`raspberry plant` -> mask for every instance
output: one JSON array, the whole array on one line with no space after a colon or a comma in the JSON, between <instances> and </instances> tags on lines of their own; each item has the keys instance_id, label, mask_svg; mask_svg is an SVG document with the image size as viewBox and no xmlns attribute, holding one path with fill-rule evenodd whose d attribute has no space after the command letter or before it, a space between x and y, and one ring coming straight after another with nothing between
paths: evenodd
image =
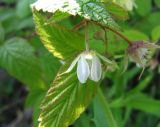
<instances>
[{"instance_id":1,"label":"raspberry plant","mask_svg":"<svg viewBox=\"0 0 160 127\"><path fill-rule=\"evenodd\" d=\"M139 23L138 16L136 17L133 10L141 16L146 16L151 9L149 1L123 0L43 0L39 0L31 4L32 14L36 32L42 43L43 44L34 45L38 40L37 38L28 43L26 39L15 37L5 41L5 35L3 26L5 23L0 24L0 66L6 69L11 75L15 77L23 83L26 84L30 91L26 101L26 106L32 106L34 110L34 122L35 126L44 127L67 127L71 125L77 127L81 126L88 127L124 127L133 109L137 109L155 116L160 117L159 109L160 102L145 94L143 91L151 81L154 78L152 74L148 74L149 69L146 67L156 68L158 65L157 61L151 64L150 59L153 60L155 54L157 54L156 49L160 48L156 43L160 37L159 34L159 26L152 31L152 38L136 30L128 30L130 25L131 29L133 24L138 20L135 27L143 29L144 33L148 34L149 25L145 28L140 28ZM28 7L22 8L28 1L21 1L17 6L17 14L21 18L26 17L29 12ZM132 83L139 84L132 88L126 86L134 76L138 79ZM18 26L15 31L25 28L29 20ZM143 6L142 2L147 4L147 8L143 10L139 5ZM152 18L148 18L148 24L159 25L155 23L150 23ZM134 17L135 22L130 21L129 16ZM151 16L155 18L159 17L159 13ZM3 23L6 17L0 19ZM5 31L9 33L11 28ZM125 22L131 23L126 26ZM20 13L23 9L24 15ZM133 66L134 62L137 66ZM108 84L106 89L105 84ZM125 111L123 113L122 107ZM138 121L136 124L139 125Z\"/></svg>"}]
</instances>

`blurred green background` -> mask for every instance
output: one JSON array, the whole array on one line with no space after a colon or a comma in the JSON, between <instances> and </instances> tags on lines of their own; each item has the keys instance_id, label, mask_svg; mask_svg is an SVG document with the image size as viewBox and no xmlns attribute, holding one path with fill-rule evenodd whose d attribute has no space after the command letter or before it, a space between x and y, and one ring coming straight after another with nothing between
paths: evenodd
<instances>
[{"instance_id":1,"label":"blurred green background","mask_svg":"<svg viewBox=\"0 0 160 127\"><path fill-rule=\"evenodd\" d=\"M35 0L1 0L0 3L0 127L28 127L37 126L37 121L39 113L39 106L58 70L61 64L57 58L56 58L45 49L35 31L31 10L29 6ZM160 68L159 64L160 60L160 51L153 52L153 57L150 62L149 67L145 71L141 80L138 82L138 77L141 70L137 68L134 64L130 64L128 71L121 75L120 76L118 71L112 73L108 73L101 86L111 108L115 118L119 126L117 127L160 127ZM153 42L158 42L160 38L160 0L136 0L137 7L133 11L129 12L129 18L126 22L116 21L121 25L124 30L124 34L129 38L133 40L150 40ZM76 121L73 127L106 127L105 115L102 102L96 97L85 113ZM118 38L111 37L112 44L109 48L113 54L116 52L121 52L123 46L117 46ZM69 20L64 24L69 26L73 24ZM100 51L102 47L98 47ZM71 21L76 20L72 18ZM92 46L98 48L94 45Z\"/></svg>"}]
</instances>

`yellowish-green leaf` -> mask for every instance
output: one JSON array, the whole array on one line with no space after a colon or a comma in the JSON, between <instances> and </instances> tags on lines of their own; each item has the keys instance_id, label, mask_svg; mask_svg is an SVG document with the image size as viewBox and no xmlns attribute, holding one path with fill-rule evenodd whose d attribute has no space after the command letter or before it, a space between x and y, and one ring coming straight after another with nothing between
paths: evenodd
<instances>
[{"instance_id":1,"label":"yellowish-green leaf","mask_svg":"<svg viewBox=\"0 0 160 127\"><path fill-rule=\"evenodd\" d=\"M86 108L91 101L93 97L94 96L98 86L98 83L94 83L93 81L89 81L85 84L80 84L78 80L75 72L72 72L68 74L60 75L62 73L69 67L65 65L60 70L59 74L54 81L45 98L41 105L41 107L42 111L40 116L39 119L40 122L39 127L67 127L73 123L80 115Z\"/></svg>"},{"instance_id":2,"label":"yellowish-green leaf","mask_svg":"<svg viewBox=\"0 0 160 127\"><path fill-rule=\"evenodd\" d=\"M62 59L66 59L74 55L84 49L84 37L81 35L77 33L67 29L64 27L60 26L56 24L46 24L48 20L48 19L39 12L33 11L34 19L36 27L37 32L46 48L57 57Z\"/></svg>"}]
</instances>

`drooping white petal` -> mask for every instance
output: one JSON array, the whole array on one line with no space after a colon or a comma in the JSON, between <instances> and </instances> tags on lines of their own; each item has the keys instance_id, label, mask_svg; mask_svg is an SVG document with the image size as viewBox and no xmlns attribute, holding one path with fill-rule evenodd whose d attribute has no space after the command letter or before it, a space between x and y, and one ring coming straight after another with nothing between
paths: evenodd
<instances>
[{"instance_id":1,"label":"drooping white petal","mask_svg":"<svg viewBox=\"0 0 160 127\"><path fill-rule=\"evenodd\" d=\"M83 84L84 82L85 84L90 74L90 71L89 66L86 60L83 55L81 55L79 61L78 60L77 74L79 81Z\"/></svg>"},{"instance_id":2,"label":"drooping white petal","mask_svg":"<svg viewBox=\"0 0 160 127\"><path fill-rule=\"evenodd\" d=\"M80 57L80 54L79 56L75 58L75 59L71 64L70 66L65 73L67 73L71 72L73 68L74 68Z\"/></svg>"},{"instance_id":3,"label":"drooping white petal","mask_svg":"<svg viewBox=\"0 0 160 127\"><path fill-rule=\"evenodd\" d=\"M90 76L91 80L95 81L96 82L100 80L101 79L102 71L101 65L100 61L98 57L94 56L92 60L91 71L91 75Z\"/></svg>"}]
</instances>

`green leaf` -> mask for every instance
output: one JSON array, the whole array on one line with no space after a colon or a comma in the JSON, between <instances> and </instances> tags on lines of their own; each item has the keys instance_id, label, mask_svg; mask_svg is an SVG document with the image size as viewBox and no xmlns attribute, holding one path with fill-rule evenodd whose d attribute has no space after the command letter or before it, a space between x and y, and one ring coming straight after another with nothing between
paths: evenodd
<instances>
[{"instance_id":1,"label":"green leaf","mask_svg":"<svg viewBox=\"0 0 160 127\"><path fill-rule=\"evenodd\" d=\"M111 107L117 108L122 107L127 107L127 108L140 110L144 112L152 114L157 116L160 117L160 101L154 99L142 93L134 93L136 94L131 94L124 98L123 97L116 100L111 103Z\"/></svg>"},{"instance_id":2,"label":"green leaf","mask_svg":"<svg viewBox=\"0 0 160 127\"><path fill-rule=\"evenodd\" d=\"M154 0L157 6L160 8L160 0Z\"/></svg>"},{"instance_id":3,"label":"green leaf","mask_svg":"<svg viewBox=\"0 0 160 127\"><path fill-rule=\"evenodd\" d=\"M123 21L128 19L128 13L124 8L117 4L112 2L109 2L104 5L106 5L106 9L110 12L108 13L111 13L112 16L120 20L124 20Z\"/></svg>"},{"instance_id":4,"label":"green leaf","mask_svg":"<svg viewBox=\"0 0 160 127\"><path fill-rule=\"evenodd\" d=\"M139 31L135 30L126 30L124 33L129 39L133 41L144 40L149 40L149 37L145 34Z\"/></svg>"},{"instance_id":5,"label":"green leaf","mask_svg":"<svg viewBox=\"0 0 160 127\"><path fill-rule=\"evenodd\" d=\"M142 33L145 33L149 35L150 35L152 30L157 26L159 25L160 16L160 12L158 11L154 12L153 12L148 15L143 21L138 21L136 25L136 28L142 31L144 32Z\"/></svg>"},{"instance_id":6,"label":"green leaf","mask_svg":"<svg viewBox=\"0 0 160 127\"><path fill-rule=\"evenodd\" d=\"M69 30L56 24L44 24L48 21L44 18L44 16L38 12L33 11L35 24L36 24L36 28L37 32L39 35L43 43L47 49L57 57L62 59L66 59L80 52L84 49L84 37L81 35L75 32Z\"/></svg>"},{"instance_id":7,"label":"green leaf","mask_svg":"<svg viewBox=\"0 0 160 127\"><path fill-rule=\"evenodd\" d=\"M45 98L41 106L42 111L39 119L40 123L39 126L42 127L67 127L73 123L80 115L86 108L91 101L93 97L94 96L98 86L98 83L94 83L93 81L87 81L87 83L82 85L78 80L75 72L72 72L68 74L59 75L61 74L65 71L66 71L69 65L68 64L61 67L59 74L54 81Z\"/></svg>"},{"instance_id":8,"label":"green leaf","mask_svg":"<svg viewBox=\"0 0 160 127\"><path fill-rule=\"evenodd\" d=\"M52 54L45 50L45 51L43 50L40 54L40 59L41 67L43 71L43 75L46 82L47 85L48 83L48 87L50 85L54 78L55 78L58 71L60 67L60 65L61 65L59 60L52 55Z\"/></svg>"},{"instance_id":9,"label":"green leaf","mask_svg":"<svg viewBox=\"0 0 160 127\"><path fill-rule=\"evenodd\" d=\"M25 28L33 28L34 26L32 17L30 17L23 19L19 20L19 24L16 28L16 30L21 30Z\"/></svg>"},{"instance_id":10,"label":"green leaf","mask_svg":"<svg viewBox=\"0 0 160 127\"><path fill-rule=\"evenodd\" d=\"M116 124L116 122L114 118L110 108L109 107L109 103L108 105L107 101L104 96L101 90L99 89L98 88L98 93L94 100L94 117L93 121L95 122L96 126L97 127L119 127Z\"/></svg>"},{"instance_id":11,"label":"green leaf","mask_svg":"<svg viewBox=\"0 0 160 127\"><path fill-rule=\"evenodd\" d=\"M30 11L29 2L30 4L29 0L18 0L17 6L16 9L16 13L18 17L22 18L27 17L30 13L31 15L31 9Z\"/></svg>"},{"instance_id":12,"label":"green leaf","mask_svg":"<svg viewBox=\"0 0 160 127\"><path fill-rule=\"evenodd\" d=\"M5 31L0 21L0 42L1 44L4 40L5 36Z\"/></svg>"},{"instance_id":13,"label":"green leaf","mask_svg":"<svg viewBox=\"0 0 160 127\"><path fill-rule=\"evenodd\" d=\"M117 29L118 27L118 26L115 22L111 17L109 13L104 6L99 0L87 0L85 1L81 0L77 0L81 8L79 14L80 15L84 17L85 18L90 19L94 21L97 21L101 23L112 27Z\"/></svg>"},{"instance_id":14,"label":"green leaf","mask_svg":"<svg viewBox=\"0 0 160 127\"><path fill-rule=\"evenodd\" d=\"M11 9L7 8L0 8L0 21L2 22L10 18L15 16L15 14L14 9L9 8Z\"/></svg>"},{"instance_id":15,"label":"green leaf","mask_svg":"<svg viewBox=\"0 0 160 127\"><path fill-rule=\"evenodd\" d=\"M136 11L137 11L139 15L144 16L150 13L152 8L151 4L151 0L136 0L136 3L138 7L137 7Z\"/></svg>"},{"instance_id":16,"label":"green leaf","mask_svg":"<svg viewBox=\"0 0 160 127\"><path fill-rule=\"evenodd\" d=\"M158 26L156 26L152 31L152 40L156 42L157 41L160 39L160 25Z\"/></svg>"},{"instance_id":17,"label":"green leaf","mask_svg":"<svg viewBox=\"0 0 160 127\"><path fill-rule=\"evenodd\" d=\"M150 26L155 27L159 25L160 13L159 11L155 12L154 12L150 14L147 20L148 20L150 24L148 24L148 25L152 25ZM145 24L147 26L148 28L147 24Z\"/></svg>"},{"instance_id":18,"label":"green leaf","mask_svg":"<svg viewBox=\"0 0 160 127\"><path fill-rule=\"evenodd\" d=\"M136 95L133 95L129 97L126 101L126 106L131 108L138 109L145 112L153 114L160 117L160 107L159 109L160 105L160 101L156 100L155 100L152 98L144 94L139 93L138 95L136 92Z\"/></svg>"},{"instance_id":19,"label":"green leaf","mask_svg":"<svg viewBox=\"0 0 160 127\"><path fill-rule=\"evenodd\" d=\"M83 113L78 120L74 123L74 127L93 127L89 125L92 123L91 122L91 118L90 117L87 113Z\"/></svg>"},{"instance_id":20,"label":"green leaf","mask_svg":"<svg viewBox=\"0 0 160 127\"><path fill-rule=\"evenodd\" d=\"M6 69L11 75L15 77L22 82L27 85L31 88L43 88L44 86L41 75L41 70L39 65L38 60L35 56L35 52L31 45L25 40L20 38L12 38L4 43L4 44L0 46L0 66Z\"/></svg>"}]
</instances>

